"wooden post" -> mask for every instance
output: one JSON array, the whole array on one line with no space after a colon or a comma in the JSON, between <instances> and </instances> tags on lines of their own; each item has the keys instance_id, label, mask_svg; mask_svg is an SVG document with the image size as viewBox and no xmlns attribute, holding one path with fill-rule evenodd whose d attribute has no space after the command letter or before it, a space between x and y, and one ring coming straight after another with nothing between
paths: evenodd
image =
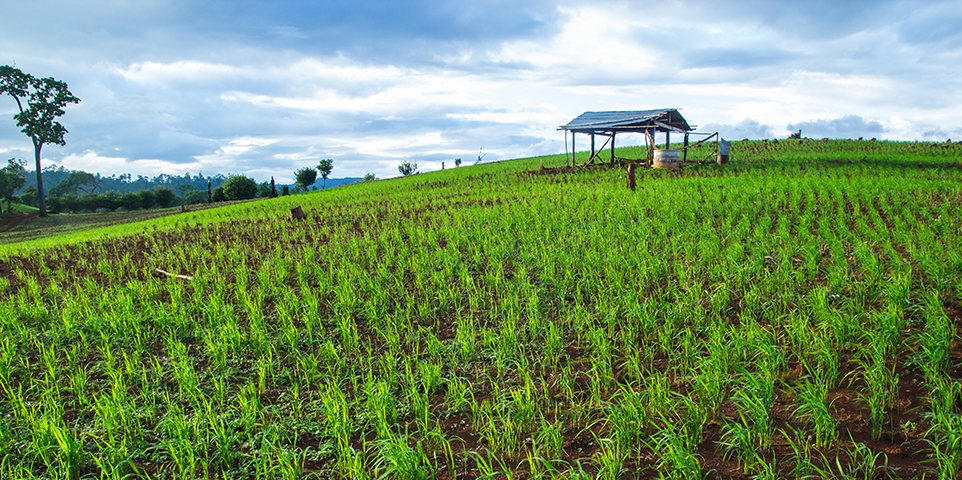
<instances>
[{"instance_id":1,"label":"wooden post","mask_svg":"<svg viewBox=\"0 0 962 480\"><path fill-rule=\"evenodd\" d=\"M575 165L575 154L576 150L575 145L575 133L576 132L572 131L572 151L571 166L574 167Z\"/></svg>"},{"instance_id":2,"label":"wooden post","mask_svg":"<svg viewBox=\"0 0 962 480\"><path fill-rule=\"evenodd\" d=\"M648 153L648 157L646 160L646 166L650 166L653 159L654 141L654 135L652 129L646 129L645 133L646 135L646 140Z\"/></svg>"},{"instance_id":3,"label":"wooden post","mask_svg":"<svg viewBox=\"0 0 962 480\"><path fill-rule=\"evenodd\" d=\"M611 163L614 164L615 162L615 133L613 130L611 133Z\"/></svg>"},{"instance_id":4,"label":"wooden post","mask_svg":"<svg viewBox=\"0 0 962 480\"><path fill-rule=\"evenodd\" d=\"M670 131L666 131L666 140L665 149L668 150L670 149Z\"/></svg>"},{"instance_id":5,"label":"wooden post","mask_svg":"<svg viewBox=\"0 0 962 480\"><path fill-rule=\"evenodd\" d=\"M636 175L635 171L638 164L633 163L629 163L627 169L627 188L633 191L636 189Z\"/></svg>"},{"instance_id":6,"label":"wooden post","mask_svg":"<svg viewBox=\"0 0 962 480\"><path fill-rule=\"evenodd\" d=\"M687 159L687 148L689 144L689 134L687 131L684 136L684 146L682 162L685 162Z\"/></svg>"},{"instance_id":7,"label":"wooden post","mask_svg":"<svg viewBox=\"0 0 962 480\"><path fill-rule=\"evenodd\" d=\"M589 164L593 163L595 155L595 134L593 131L590 135L591 139L591 153L589 159Z\"/></svg>"}]
</instances>

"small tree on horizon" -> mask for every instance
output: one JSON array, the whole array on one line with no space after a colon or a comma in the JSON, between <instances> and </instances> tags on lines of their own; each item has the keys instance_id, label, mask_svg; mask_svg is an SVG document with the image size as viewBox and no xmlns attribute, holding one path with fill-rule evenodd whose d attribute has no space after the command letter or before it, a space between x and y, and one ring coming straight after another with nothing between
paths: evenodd
<instances>
[{"instance_id":1,"label":"small tree on horizon","mask_svg":"<svg viewBox=\"0 0 962 480\"><path fill-rule=\"evenodd\" d=\"M299 190L307 191L309 186L313 185L316 181L317 175L317 169L310 167L305 167L295 172L295 182Z\"/></svg>"},{"instance_id":2,"label":"small tree on horizon","mask_svg":"<svg viewBox=\"0 0 962 480\"><path fill-rule=\"evenodd\" d=\"M326 188L326 180L330 174L333 168L333 159L324 159L319 162L317 169L321 175L323 180L322 189Z\"/></svg>"},{"instance_id":3,"label":"small tree on horizon","mask_svg":"<svg viewBox=\"0 0 962 480\"><path fill-rule=\"evenodd\" d=\"M408 176L417 173L418 166L416 162L405 161L398 166L399 172L404 176Z\"/></svg>"},{"instance_id":4,"label":"small tree on horizon","mask_svg":"<svg viewBox=\"0 0 962 480\"><path fill-rule=\"evenodd\" d=\"M241 175L235 175L227 179L222 186L224 196L229 200L245 200L255 198L258 190L257 184L252 178Z\"/></svg>"}]
</instances>

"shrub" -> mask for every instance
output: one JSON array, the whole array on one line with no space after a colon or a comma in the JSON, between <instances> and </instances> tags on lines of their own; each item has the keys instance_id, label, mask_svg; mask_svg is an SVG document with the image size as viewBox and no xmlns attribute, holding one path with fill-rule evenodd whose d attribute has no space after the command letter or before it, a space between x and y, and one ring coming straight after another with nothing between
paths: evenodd
<instances>
[{"instance_id":1,"label":"shrub","mask_svg":"<svg viewBox=\"0 0 962 480\"><path fill-rule=\"evenodd\" d=\"M155 199L155 203L161 208L167 208L171 206L177 197L175 193L171 189L163 187L158 187L153 190Z\"/></svg>"},{"instance_id":2,"label":"shrub","mask_svg":"<svg viewBox=\"0 0 962 480\"><path fill-rule=\"evenodd\" d=\"M222 187L223 194L227 200L245 200L255 198L258 190L257 183L251 178L241 175L229 177L225 182ZM218 201L216 197L216 191L215 189L214 201Z\"/></svg>"},{"instance_id":3,"label":"shrub","mask_svg":"<svg viewBox=\"0 0 962 480\"><path fill-rule=\"evenodd\" d=\"M227 196L225 194L224 188L219 186L213 189L212 194L212 202L222 202L228 200Z\"/></svg>"},{"instance_id":4,"label":"shrub","mask_svg":"<svg viewBox=\"0 0 962 480\"><path fill-rule=\"evenodd\" d=\"M150 209L156 202L156 198L155 194L153 190L142 190L136 193L139 200L139 207L145 209Z\"/></svg>"},{"instance_id":5,"label":"shrub","mask_svg":"<svg viewBox=\"0 0 962 480\"><path fill-rule=\"evenodd\" d=\"M398 166L398 170L402 175L407 176L417 173L418 164L415 162L404 161L403 163Z\"/></svg>"}]
</instances>

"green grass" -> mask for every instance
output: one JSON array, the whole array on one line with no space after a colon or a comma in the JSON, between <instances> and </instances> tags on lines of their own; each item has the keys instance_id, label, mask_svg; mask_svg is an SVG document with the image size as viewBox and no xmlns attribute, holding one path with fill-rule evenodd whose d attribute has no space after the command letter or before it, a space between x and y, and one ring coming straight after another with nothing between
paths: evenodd
<instances>
[{"instance_id":1,"label":"green grass","mask_svg":"<svg viewBox=\"0 0 962 480\"><path fill-rule=\"evenodd\" d=\"M41 240L4 245L0 277L0 478L704 478L925 477L953 478L960 463L957 330L962 306L961 146L950 144L805 140L734 143L732 164L692 164L679 171L640 171L635 193L624 188L624 170L605 167L563 169L564 155L485 164L101 227L92 222ZM299 204L310 218L291 223L285 213ZM617 156L638 159L643 149L625 148ZM155 269L191 276L191 280L158 274ZM709 156L704 148L688 158Z\"/></svg>"},{"instance_id":2,"label":"green grass","mask_svg":"<svg viewBox=\"0 0 962 480\"><path fill-rule=\"evenodd\" d=\"M173 215L180 215L207 209L245 202L226 202L209 206L205 204L188 206L188 212L184 213L179 206L163 209L140 210L123 212L81 213L61 214L52 213L45 217L34 217L26 220L12 229L0 233L0 254L10 249L12 244L21 244L12 247L15 250L26 248L34 248L44 245L54 245L72 242L87 241L91 239L129 235L141 232L146 221ZM24 214L37 214L39 210L32 207L14 204L14 209Z\"/></svg>"}]
</instances>

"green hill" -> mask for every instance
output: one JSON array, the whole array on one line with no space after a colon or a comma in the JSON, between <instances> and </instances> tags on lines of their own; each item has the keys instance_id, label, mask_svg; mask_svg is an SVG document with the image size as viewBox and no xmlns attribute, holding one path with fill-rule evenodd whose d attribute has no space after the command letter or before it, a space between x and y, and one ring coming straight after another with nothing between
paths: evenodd
<instances>
[{"instance_id":1,"label":"green hill","mask_svg":"<svg viewBox=\"0 0 962 480\"><path fill-rule=\"evenodd\" d=\"M505 478L678 478L953 477L962 456L958 337L962 283L962 144L797 140L734 143L732 164L691 164L679 171L639 171L637 191L626 190L623 168L565 168L565 155L483 164L80 231L7 245L0 252L0 454L0 477L224 478ZM286 214L300 205L309 217L292 223ZM643 151L627 148L618 157L639 158ZM704 160L710 152L699 149L688 159Z\"/></svg>"}]
</instances>

